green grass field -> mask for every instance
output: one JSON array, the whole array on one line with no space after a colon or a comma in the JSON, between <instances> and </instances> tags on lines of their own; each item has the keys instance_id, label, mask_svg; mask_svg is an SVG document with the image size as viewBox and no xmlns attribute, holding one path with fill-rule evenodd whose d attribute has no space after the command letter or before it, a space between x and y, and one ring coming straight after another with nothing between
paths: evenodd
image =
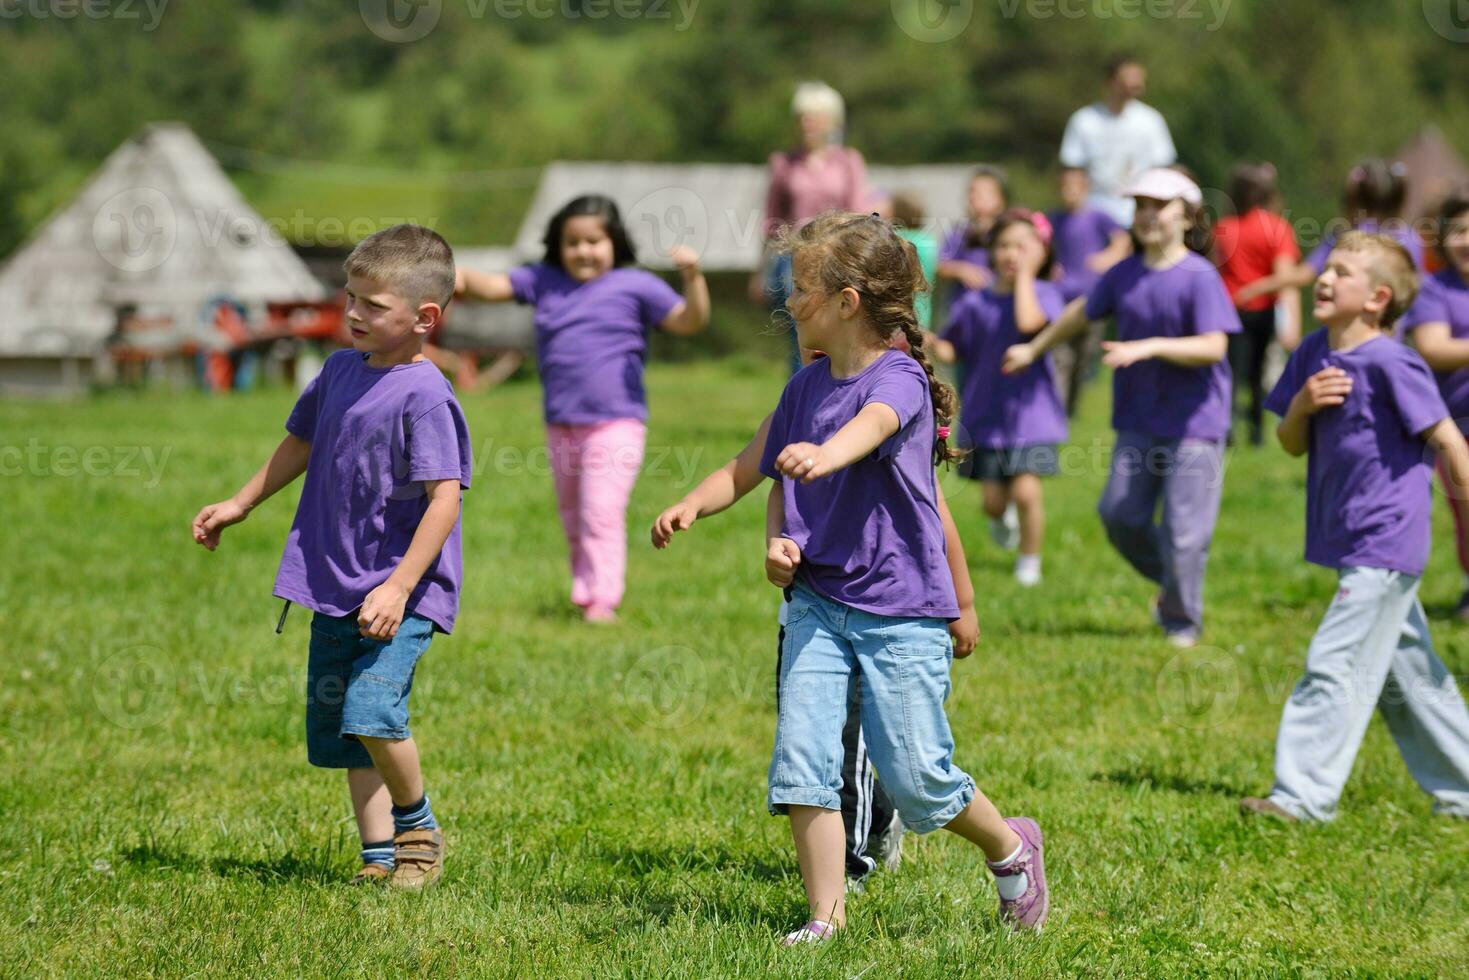
<instances>
[{"instance_id":1,"label":"green grass field","mask_svg":"<svg viewBox=\"0 0 1469 980\"><path fill-rule=\"evenodd\" d=\"M270 585L296 493L269 502L210 555L190 542L187 524L198 506L230 494L275 445L292 396L283 390L233 397L110 394L74 404L0 404L5 561L0 569L6 649L0 660L0 808L11 831L0 879L0 974L323 976L813 976L1462 975L1469 971L1469 824L1434 817L1375 721L1334 824L1294 828L1242 821L1236 798L1269 788L1274 727L1335 580L1301 560L1303 466L1274 448L1233 452L1209 577L1206 646L1180 655L1149 628L1146 586L1108 548L1092 509L1105 473L1105 386L1091 388L1072 473L1047 485L1050 526L1044 586L1022 593L985 531L976 488L945 478L977 585L981 650L954 668L955 756L1005 812L1034 814L1046 828L1053 910L1042 936L1013 936L995 923L995 896L978 851L944 834L907 841L905 862L849 904L850 930L828 948L778 951L773 939L806 911L786 825L763 810L772 729L775 590L762 579L762 505L751 499L654 553L645 532L655 513L738 449L779 392L777 367L731 361L651 368L650 456L630 509L629 593L619 625L589 628L572 617L533 381L466 398L478 471L464 511L466 594L456 635L436 639L415 684L413 725L450 851L444 883L421 897L346 889L357 846L343 777L306 765L301 724L308 616L296 609L279 637ZM1424 592L1440 651L1455 673L1469 672L1469 632L1448 619L1459 585L1443 508Z\"/></svg>"}]
</instances>

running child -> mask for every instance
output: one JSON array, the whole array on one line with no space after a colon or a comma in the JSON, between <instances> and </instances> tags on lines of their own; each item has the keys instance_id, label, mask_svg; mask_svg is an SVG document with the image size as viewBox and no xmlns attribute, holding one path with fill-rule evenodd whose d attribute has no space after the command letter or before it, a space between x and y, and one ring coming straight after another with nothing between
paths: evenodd
<instances>
[{"instance_id":1,"label":"running child","mask_svg":"<svg viewBox=\"0 0 1469 980\"><path fill-rule=\"evenodd\" d=\"M1033 339L1006 351L1003 370L1010 375L1024 371L1055 345L1087 328L1089 322L1115 314L1118 340L1104 343L1104 364L1113 369L1113 426L1117 433L1108 481L1097 508L1111 543L1136 570L1159 586L1153 617L1173 645L1184 648L1196 645L1202 629L1204 574L1222 493L1224 444L1230 427L1231 374L1226 359L1228 335L1240 331L1240 322L1214 266L1187 243L1207 252L1208 243L1197 234L1203 198L1198 185L1174 168L1145 170L1125 191L1137 201L1132 232L1143 250L1109 269L1087 297L1073 301L1055 321Z\"/></svg>"},{"instance_id":2,"label":"running child","mask_svg":"<svg viewBox=\"0 0 1469 980\"><path fill-rule=\"evenodd\" d=\"M961 427L965 445L974 451L961 465L961 473L982 483L984 508L997 543L1019 549L1014 572L1017 581L1026 588L1040 583L1044 519L1041 478L1058 473L1058 445L1067 438L1067 423L1049 354L1022 372L1006 375L1000 371L1005 350L1042 330L1066 306L1057 287L1048 280L1051 269L1051 229L1045 215L1016 208L999 217L993 232L994 279L986 289L965 293L954 305L944 334L930 341L937 360L962 364ZM1013 504L1018 513L1018 539L1014 545L1004 515Z\"/></svg>"},{"instance_id":3,"label":"running child","mask_svg":"<svg viewBox=\"0 0 1469 980\"><path fill-rule=\"evenodd\" d=\"M1417 589L1430 550L1431 454L1436 454L1457 497L1469 495L1469 451L1421 357L1392 338L1393 324L1411 304L1418 285L1411 253L1388 236L1353 232L1342 236L1315 288L1314 316L1326 326L1307 337L1290 359L1266 406L1282 418L1277 432L1282 447L1293 456L1308 454L1305 560L1337 570L1339 587L1306 653L1306 672L1286 702L1276 743L1274 787L1268 797L1241 800L1244 812L1292 820L1331 820L1375 706L1380 711L1414 779L1434 800L1434 811L1469 818L1469 714L1453 677L1434 651Z\"/></svg>"},{"instance_id":4,"label":"running child","mask_svg":"<svg viewBox=\"0 0 1469 980\"><path fill-rule=\"evenodd\" d=\"M845 864L848 890L860 890L867 875L879 867L895 868L901 859L902 822L887 794L876 780L861 728L861 686L853 685L842 734L843 749L841 810L846 838ZM655 548L666 549L676 532L690 529L696 521L724 511L756 487L764 478L759 469L771 417L767 416L742 451L718 470L714 471L680 501L663 511L655 521L650 534ZM944 529L948 565L960 610L960 617L948 624L956 658L968 657L977 644L979 632L972 584L961 541L941 489L936 485L938 506ZM776 673L779 678L789 602L783 597L778 616Z\"/></svg>"},{"instance_id":5,"label":"running child","mask_svg":"<svg viewBox=\"0 0 1469 980\"><path fill-rule=\"evenodd\" d=\"M1087 171L1079 166L1061 169L1058 188L1062 206L1047 215L1053 229L1052 246L1055 262L1052 276L1067 303L1087 293L1107 270L1132 252L1131 235L1111 215L1089 203L1091 184ZM1102 324L1092 324L1087 330L1053 351L1052 358L1057 381L1068 416L1074 416L1080 400L1081 390L1094 368L1101 338Z\"/></svg>"},{"instance_id":6,"label":"running child","mask_svg":"<svg viewBox=\"0 0 1469 980\"><path fill-rule=\"evenodd\" d=\"M680 246L669 254L683 277L682 297L655 274L634 267L635 254L615 202L601 195L588 195L572 200L553 216L544 235L544 261L499 274L460 269L455 294L488 302L514 301L535 306L536 344L550 459L561 521L568 544L572 576L571 599L589 623L613 622L625 591L626 508L642 462L648 413L643 378L650 330L659 329L678 335L694 335L706 325L710 309L709 290L692 249Z\"/></svg>"},{"instance_id":7,"label":"running child","mask_svg":"<svg viewBox=\"0 0 1469 980\"><path fill-rule=\"evenodd\" d=\"M1446 199L1440 208L1438 238L1445 268L1422 281L1422 290L1403 318L1403 331L1437 375L1437 383L1451 416L1462 432L1469 432L1469 194L1461 192ZM1460 620L1469 621L1469 501L1451 492L1446 495L1453 515L1458 560L1464 576L1463 590L1455 613ZM1447 490L1451 486L1441 458L1438 472Z\"/></svg>"},{"instance_id":8,"label":"running child","mask_svg":"<svg viewBox=\"0 0 1469 980\"><path fill-rule=\"evenodd\" d=\"M305 481L275 583L274 595L314 610L309 651L306 732L308 762L318 767L345 769L361 843L362 866L351 882L415 890L435 883L442 871L445 845L425 790L416 743L409 731L408 700L417 667L436 630L447 634L454 628L462 575L460 516L462 490L469 488L473 462L467 424L448 381L421 351L453 295L454 267L450 247L430 229L400 224L365 238L347 258L346 317L354 348L333 353L301 395L285 424L287 433L267 463L231 498L202 508L191 523L194 540L213 552L225 528L243 521L254 508L305 472Z\"/></svg>"},{"instance_id":9,"label":"running child","mask_svg":"<svg viewBox=\"0 0 1469 980\"><path fill-rule=\"evenodd\" d=\"M925 285L914 251L879 217L829 212L789 236L795 284L789 303L803 347L828 353L791 379L772 416L759 471L780 482L768 505L766 570L773 583L792 589L781 662L779 708L768 798L771 813L788 813L810 910L810 921L785 937L784 944L826 941L845 925L840 749L851 684L861 685L862 728L876 773L908 828L920 834L946 828L983 848L999 886L1002 918L1018 928L1040 928L1048 908L1040 827L1030 818L1004 819L951 759L952 739L944 709L952 650L947 624L961 615L945 551L933 464L953 456L942 430L952 414L953 392L931 376L912 300ZM908 339L911 355L891 348L898 331Z\"/></svg>"}]
</instances>

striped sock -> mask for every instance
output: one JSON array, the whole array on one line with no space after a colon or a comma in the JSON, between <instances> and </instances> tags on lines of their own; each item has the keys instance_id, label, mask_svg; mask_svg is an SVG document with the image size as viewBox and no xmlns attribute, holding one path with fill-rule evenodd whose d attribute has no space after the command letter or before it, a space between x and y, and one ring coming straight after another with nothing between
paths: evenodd
<instances>
[{"instance_id":1,"label":"striped sock","mask_svg":"<svg viewBox=\"0 0 1469 980\"><path fill-rule=\"evenodd\" d=\"M395 866L395 856L393 840L389 839L383 841L362 843L360 852L363 865L376 864L390 869Z\"/></svg>"},{"instance_id":2,"label":"striped sock","mask_svg":"<svg viewBox=\"0 0 1469 980\"><path fill-rule=\"evenodd\" d=\"M425 794L419 801L406 807L392 806L392 813L396 834L415 829L434 829L438 827L429 800Z\"/></svg>"}]
</instances>

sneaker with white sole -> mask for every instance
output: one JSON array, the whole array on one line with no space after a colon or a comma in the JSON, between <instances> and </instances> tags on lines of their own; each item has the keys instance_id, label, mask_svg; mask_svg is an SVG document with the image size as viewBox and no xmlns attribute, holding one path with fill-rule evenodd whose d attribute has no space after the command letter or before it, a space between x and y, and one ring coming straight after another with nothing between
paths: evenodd
<instances>
[{"instance_id":1,"label":"sneaker with white sole","mask_svg":"<svg viewBox=\"0 0 1469 980\"><path fill-rule=\"evenodd\" d=\"M903 836L906 832L906 828L898 812L894 810L890 822L878 840L876 856L880 866L890 871L896 870L901 865Z\"/></svg>"},{"instance_id":2,"label":"sneaker with white sole","mask_svg":"<svg viewBox=\"0 0 1469 980\"><path fill-rule=\"evenodd\" d=\"M991 518L989 524L990 534L995 543L1003 549L1012 551L1018 548L1020 539L1018 515L1014 504L1010 504L1006 508L1002 516L998 518Z\"/></svg>"},{"instance_id":3,"label":"sneaker with white sole","mask_svg":"<svg viewBox=\"0 0 1469 980\"><path fill-rule=\"evenodd\" d=\"M1015 579L1020 586L1028 588L1039 585L1042 580L1040 555L1022 555L1017 556L1014 572Z\"/></svg>"},{"instance_id":4,"label":"sneaker with white sole","mask_svg":"<svg viewBox=\"0 0 1469 980\"><path fill-rule=\"evenodd\" d=\"M834 938L837 931L836 927L820 920L810 920L799 928L785 935L780 942L781 947L787 947L810 943L825 943Z\"/></svg>"}]
</instances>

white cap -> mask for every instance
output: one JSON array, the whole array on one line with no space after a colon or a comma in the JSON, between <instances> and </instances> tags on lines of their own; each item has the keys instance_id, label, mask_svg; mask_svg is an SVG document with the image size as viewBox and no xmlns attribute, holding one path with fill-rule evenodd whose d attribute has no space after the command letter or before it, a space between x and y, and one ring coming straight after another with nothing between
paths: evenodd
<instances>
[{"instance_id":1,"label":"white cap","mask_svg":"<svg viewBox=\"0 0 1469 980\"><path fill-rule=\"evenodd\" d=\"M1144 197L1164 201L1181 199L1193 207L1201 206L1203 202L1202 192L1196 183L1180 172L1169 168L1154 168L1145 171L1133 178L1122 191L1120 197Z\"/></svg>"}]
</instances>

